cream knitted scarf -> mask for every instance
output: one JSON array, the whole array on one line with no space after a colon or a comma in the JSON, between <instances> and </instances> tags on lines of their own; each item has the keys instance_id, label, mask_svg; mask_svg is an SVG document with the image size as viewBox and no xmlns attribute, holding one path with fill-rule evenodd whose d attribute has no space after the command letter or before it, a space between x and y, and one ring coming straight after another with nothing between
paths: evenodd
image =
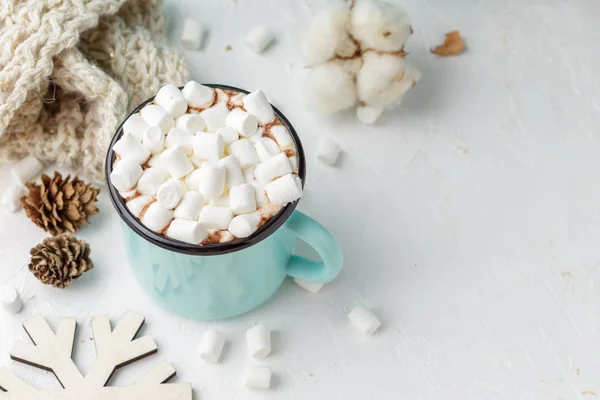
<instances>
[{"instance_id":1,"label":"cream knitted scarf","mask_svg":"<svg viewBox=\"0 0 600 400\"><path fill-rule=\"evenodd\" d=\"M103 163L109 141L118 125L131 109L154 93L165 83L183 84L187 79L187 68L181 57L163 44L165 18L160 8L160 1L152 0L2 0L0 7L0 162L17 159L32 154L45 162L53 162L100 181L104 179Z\"/></svg>"}]
</instances>

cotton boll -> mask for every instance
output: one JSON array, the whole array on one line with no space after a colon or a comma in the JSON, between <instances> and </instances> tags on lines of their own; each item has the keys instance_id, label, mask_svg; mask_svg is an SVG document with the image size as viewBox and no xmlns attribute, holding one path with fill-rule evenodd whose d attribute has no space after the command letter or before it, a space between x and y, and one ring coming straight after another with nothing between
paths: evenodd
<instances>
[{"instance_id":1,"label":"cotton boll","mask_svg":"<svg viewBox=\"0 0 600 400\"><path fill-rule=\"evenodd\" d=\"M349 27L350 33L361 43L363 50L372 49L391 52L401 50L411 34L411 26L407 15L404 9L397 5L377 0L357 0L351 13Z\"/></svg>"},{"instance_id":2,"label":"cotton boll","mask_svg":"<svg viewBox=\"0 0 600 400\"><path fill-rule=\"evenodd\" d=\"M324 62L334 57L337 48L341 44L342 48L346 47L348 39L347 26L349 18L349 10L344 2L340 1L338 3L322 10L314 17L309 26L302 44L302 51L307 62L312 65L319 64Z\"/></svg>"},{"instance_id":3,"label":"cotton boll","mask_svg":"<svg viewBox=\"0 0 600 400\"><path fill-rule=\"evenodd\" d=\"M357 93L353 77L338 64L330 62L314 67L309 73L305 87L305 97L308 107L323 114L328 115L350 107L356 103Z\"/></svg>"},{"instance_id":4,"label":"cotton boll","mask_svg":"<svg viewBox=\"0 0 600 400\"><path fill-rule=\"evenodd\" d=\"M355 78L362 67L363 63L362 57L358 57L354 58L346 59L340 58L336 58L330 62L338 65L341 66L343 70Z\"/></svg>"}]
</instances>

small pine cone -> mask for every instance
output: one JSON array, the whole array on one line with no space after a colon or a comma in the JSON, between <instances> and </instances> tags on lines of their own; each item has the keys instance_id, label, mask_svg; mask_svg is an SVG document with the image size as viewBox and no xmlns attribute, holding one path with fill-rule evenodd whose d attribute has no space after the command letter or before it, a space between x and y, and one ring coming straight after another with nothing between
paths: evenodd
<instances>
[{"instance_id":1,"label":"small pine cone","mask_svg":"<svg viewBox=\"0 0 600 400\"><path fill-rule=\"evenodd\" d=\"M60 288L65 288L69 286L73 280L79 277L85 272L93 268L93 263L89 257L90 253L90 247L85 241L79 240L67 233L45 239L30 251L31 258L29 269L39 281L45 284Z\"/></svg>"},{"instance_id":2,"label":"small pine cone","mask_svg":"<svg viewBox=\"0 0 600 400\"><path fill-rule=\"evenodd\" d=\"M68 175L65 180L60 173L55 172L53 179L46 175L42 175L42 181L41 185L31 182L27 183L29 194L20 199L27 216L38 226L53 235L57 235L68 231L73 233L80 229L80 225L86 226L88 217L99 213L96 204L99 189L95 188L76 177L72 181Z\"/></svg>"}]
</instances>

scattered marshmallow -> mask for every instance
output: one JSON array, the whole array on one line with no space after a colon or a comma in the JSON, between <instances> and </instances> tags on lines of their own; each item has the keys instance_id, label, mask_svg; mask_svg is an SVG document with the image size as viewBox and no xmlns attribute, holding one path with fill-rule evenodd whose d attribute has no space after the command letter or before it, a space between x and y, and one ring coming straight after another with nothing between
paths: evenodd
<instances>
[{"instance_id":1,"label":"scattered marshmallow","mask_svg":"<svg viewBox=\"0 0 600 400\"><path fill-rule=\"evenodd\" d=\"M254 170L254 176L258 182L265 184L275 179L292 173L293 171L288 159L285 153L278 153L277 155L273 156L265 161L258 164Z\"/></svg>"},{"instance_id":2,"label":"scattered marshmallow","mask_svg":"<svg viewBox=\"0 0 600 400\"><path fill-rule=\"evenodd\" d=\"M2 286L0 289L0 301L4 310L11 314L17 314L21 311L23 307L23 303L17 291L14 287L10 286Z\"/></svg>"},{"instance_id":3,"label":"scattered marshmallow","mask_svg":"<svg viewBox=\"0 0 600 400\"><path fill-rule=\"evenodd\" d=\"M231 187L245 183L244 177L239 163L236 158L232 154L220 160L221 163L225 166L226 170L226 180L225 184L226 188L231 188Z\"/></svg>"},{"instance_id":4,"label":"scattered marshmallow","mask_svg":"<svg viewBox=\"0 0 600 400\"><path fill-rule=\"evenodd\" d=\"M175 119L187 112L188 105L186 100L183 96L179 88L172 84L167 84L160 89L157 93L154 100L156 104L160 105L162 107Z\"/></svg>"},{"instance_id":5,"label":"scattered marshmallow","mask_svg":"<svg viewBox=\"0 0 600 400\"><path fill-rule=\"evenodd\" d=\"M255 182L251 182L255 190L256 202L257 206L260 207L269 203L270 202L266 194L265 187L265 186L258 182L254 181Z\"/></svg>"},{"instance_id":6,"label":"scattered marshmallow","mask_svg":"<svg viewBox=\"0 0 600 400\"><path fill-rule=\"evenodd\" d=\"M199 170L200 172L198 180L198 189L204 196L219 196L223 193L225 189L226 167L222 163L209 161L202 165L202 166Z\"/></svg>"},{"instance_id":7,"label":"scattered marshmallow","mask_svg":"<svg viewBox=\"0 0 600 400\"><path fill-rule=\"evenodd\" d=\"M256 53L261 53L271 44L274 39L274 35L271 33L267 27L263 25L259 25L254 28L249 32L245 38L245 42L248 47Z\"/></svg>"},{"instance_id":8,"label":"scattered marshmallow","mask_svg":"<svg viewBox=\"0 0 600 400\"><path fill-rule=\"evenodd\" d=\"M35 178L41 173L43 169L43 165L38 159L33 156L27 156L14 165L13 165L11 169L11 173L13 176L19 183L24 184L30 181Z\"/></svg>"},{"instance_id":9,"label":"scattered marshmallow","mask_svg":"<svg viewBox=\"0 0 600 400\"><path fill-rule=\"evenodd\" d=\"M239 139L239 135L236 129L233 128L228 126L226 126L217 130L217 134L222 136L226 147L227 146L228 146Z\"/></svg>"},{"instance_id":10,"label":"scattered marshmallow","mask_svg":"<svg viewBox=\"0 0 600 400\"><path fill-rule=\"evenodd\" d=\"M149 159L151 153L149 149L136 140L132 134L125 133L114 145L113 148L116 154L117 154L123 159L127 159L132 160L138 163L138 164L142 164Z\"/></svg>"},{"instance_id":11,"label":"scattered marshmallow","mask_svg":"<svg viewBox=\"0 0 600 400\"><path fill-rule=\"evenodd\" d=\"M157 201L159 205L166 209L172 210L178 205L183 195L187 189L185 184L179 180L172 179L163 183L158 189L156 195Z\"/></svg>"},{"instance_id":12,"label":"scattered marshmallow","mask_svg":"<svg viewBox=\"0 0 600 400\"><path fill-rule=\"evenodd\" d=\"M271 128L271 134L274 138L278 145L282 151L293 149L295 149L295 143L293 138L287 127L282 125L278 125Z\"/></svg>"},{"instance_id":13,"label":"scattered marshmallow","mask_svg":"<svg viewBox=\"0 0 600 400\"><path fill-rule=\"evenodd\" d=\"M217 161L223 156L225 148L223 137L217 133L199 132L193 137L193 152L195 157L206 160Z\"/></svg>"},{"instance_id":14,"label":"scattered marshmallow","mask_svg":"<svg viewBox=\"0 0 600 400\"><path fill-rule=\"evenodd\" d=\"M271 350L271 333L269 329L266 325L262 324L258 324L252 328L247 331L246 336L247 341L248 351L251 356L255 358L265 358L270 354Z\"/></svg>"},{"instance_id":15,"label":"scattered marshmallow","mask_svg":"<svg viewBox=\"0 0 600 400\"><path fill-rule=\"evenodd\" d=\"M200 185L200 181L202 178L202 173L201 173L199 168L195 169L189 174L185 177L185 183L190 190L196 191L198 190Z\"/></svg>"},{"instance_id":16,"label":"scattered marshmallow","mask_svg":"<svg viewBox=\"0 0 600 400\"><path fill-rule=\"evenodd\" d=\"M255 211L257 207L255 195L254 188L251 184L246 183L231 187L230 192L230 202L231 208L236 215L249 213Z\"/></svg>"},{"instance_id":17,"label":"scattered marshmallow","mask_svg":"<svg viewBox=\"0 0 600 400\"><path fill-rule=\"evenodd\" d=\"M255 166L259 162L257 153L252 143L247 139L242 139L232 143L229 147L229 153L234 156L238 161L242 169L246 169Z\"/></svg>"},{"instance_id":18,"label":"scattered marshmallow","mask_svg":"<svg viewBox=\"0 0 600 400\"><path fill-rule=\"evenodd\" d=\"M145 226L154 231L160 233L164 231L168 227L171 222L173 218L173 211L166 209L158 204L158 202L154 202L148 206L144 213L142 218L142 222Z\"/></svg>"},{"instance_id":19,"label":"scattered marshmallow","mask_svg":"<svg viewBox=\"0 0 600 400\"><path fill-rule=\"evenodd\" d=\"M154 154L147 162L147 165L150 167L157 167L162 165L162 153L156 153L158 154Z\"/></svg>"},{"instance_id":20,"label":"scattered marshmallow","mask_svg":"<svg viewBox=\"0 0 600 400\"><path fill-rule=\"evenodd\" d=\"M176 128L183 130L187 132L194 133L194 134L200 131L203 131L206 125L202 117L198 114L185 114L175 119L175 124Z\"/></svg>"},{"instance_id":21,"label":"scattered marshmallow","mask_svg":"<svg viewBox=\"0 0 600 400\"><path fill-rule=\"evenodd\" d=\"M215 93L213 89L207 86L202 85L197 82L193 81L189 81L182 90L182 94L190 107L202 108L210 106L213 102L215 97Z\"/></svg>"},{"instance_id":22,"label":"scattered marshmallow","mask_svg":"<svg viewBox=\"0 0 600 400\"><path fill-rule=\"evenodd\" d=\"M251 235L258 230L259 224L260 224L261 216L259 212L255 212L253 213L238 215L232 219L231 223L229 224L228 231L236 237L239 238L245 238Z\"/></svg>"},{"instance_id":23,"label":"scattered marshmallow","mask_svg":"<svg viewBox=\"0 0 600 400\"><path fill-rule=\"evenodd\" d=\"M192 154L192 155L188 157L194 166L196 168L200 168L205 161L206 163L206 160L201 159L197 157Z\"/></svg>"},{"instance_id":24,"label":"scattered marshmallow","mask_svg":"<svg viewBox=\"0 0 600 400\"><path fill-rule=\"evenodd\" d=\"M230 199L229 194L228 192L218 196L209 197L208 204L215 206L225 207L230 208Z\"/></svg>"},{"instance_id":25,"label":"scattered marshmallow","mask_svg":"<svg viewBox=\"0 0 600 400\"><path fill-rule=\"evenodd\" d=\"M299 286L304 289L314 294L320 291L324 285L325 284L320 284L312 283L296 278L294 278L294 282Z\"/></svg>"},{"instance_id":26,"label":"scattered marshmallow","mask_svg":"<svg viewBox=\"0 0 600 400\"><path fill-rule=\"evenodd\" d=\"M131 190L135 187L143 172L143 171L139 163L130 159L122 159L113 169L110 175L111 182L116 189L123 192Z\"/></svg>"},{"instance_id":27,"label":"scattered marshmallow","mask_svg":"<svg viewBox=\"0 0 600 400\"><path fill-rule=\"evenodd\" d=\"M209 205L204 205L206 206L202 207L198 221L206 226L207 228L219 230L223 230L227 229L230 223L233 218L233 213L231 209L226 207L222 207Z\"/></svg>"},{"instance_id":28,"label":"scattered marshmallow","mask_svg":"<svg viewBox=\"0 0 600 400\"><path fill-rule=\"evenodd\" d=\"M258 126L258 122L257 118L253 115L238 108L234 108L228 115L225 122L226 126L234 128L241 136L246 137L252 136L256 133Z\"/></svg>"},{"instance_id":29,"label":"scattered marshmallow","mask_svg":"<svg viewBox=\"0 0 600 400\"><path fill-rule=\"evenodd\" d=\"M254 176L254 171L255 167L251 167L242 171L244 177L245 183L251 183L256 182L256 180Z\"/></svg>"},{"instance_id":30,"label":"scattered marshmallow","mask_svg":"<svg viewBox=\"0 0 600 400\"><path fill-rule=\"evenodd\" d=\"M192 244L198 244L208 236L208 232L204 225L196 221L175 218L168 227L166 234L167 236L177 240Z\"/></svg>"},{"instance_id":31,"label":"scattered marshmallow","mask_svg":"<svg viewBox=\"0 0 600 400\"><path fill-rule=\"evenodd\" d=\"M371 124L375 123L385 109L383 107L379 107L359 106L356 110L357 119L361 122L365 124Z\"/></svg>"},{"instance_id":32,"label":"scattered marshmallow","mask_svg":"<svg viewBox=\"0 0 600 400\"><path fill-rule=\"evenodd\" d=\"M270 368L265 366L251 366L246 368L244 376L244 384L247 388L256 389L269 389L271 384L272 372Z\"/></svg>"},{"instance_id":33,"label":"scattered marshmallow","mask_svg":"<svg viewBox=\"0 0 600 400\"><path fill-rule=\"evenodd\" d=\"M181 200L179 204L174 211L174 217L178 219L185 219L190 220L197 221L199 217L201 209L205 203L205 197L200 192L196 191L189 191L184 193Z\"/></svg>"},{"instance_id":34,"label":"scattered marshmallow","mask_svg":"<svg viewBox=\"0 0 600 400\"><path fill-rule=\"evenodd\" d=\"M141 142L144 138L144 134L149 127L144 121L141 117L139 113L135 113L128 118L123 125L123 132L128 133L134 136L137 140Z\"/></svg>"},{"instance_id":35,"label":"scattered marshmallow","mask_svg":"<svg viewBox=\"0 0 600 400\"><path fill-rule=\"evenodd\" d=\"M202 111L199 115L202 117L205 122L206 126L206 130L210 132L215 132L221 127L225 126L225 121L229 113L226 103L220 102L215 105Z\"/></svg>"},{"instance_id":36,"label":"scattered marshmallow","mask_svg":"<svg viewBox=\"0 0 600 400\"><path fill-rule=\"evenodd\" d=\"M200 24L197 21L187 18L184 21L182 32L180 39L180 43L183 48L189 50L198 50L202 43L204 35L204 30Z\"/></svg>"},{"instance_id":37,"label":"scattered marshmallow","mask_svg":"<svg viewBox=\"0 0 600 400\"><path fill-rule=\"evenodd\" d=\"M277 143L272 139L267 137L263 137L257 142L254 145L259 161L263 162L275 155L280 153L280 149Z\"/></svg>"},{"instance_id":38,"label":"scattered marshmallow","mask_svg":"<svg viewBox=\"0 0 600 400\"><path fill-rule=\"evenodd\" d=\"M166 150L163 152L161 157L162 161L162 165L167 169L170 174L172 178L177 179L181 178L185 176L195 169L191 162L186 155L185 151L180 147L175 147Z\"/></svg>"},{"instance_id":39,"label":"scattered marshmallow","mask_svg":"<svg viewBox=\"0 0 600 400\"><path fill-rule=\"evenodd\" d=\"M289 174L271 182L264 187L268 198L273 205L285 205L298 199L302 196L302 184L301 180L297 175Z\"/></svg>"},{"instance_id":40,"label":"scattered marshmallow","mask_svg":"<svg viewBox=\"0 0 600 400\"><path fill-rule=\"evenodd\" d=\"M192 155L193 149L194 135L184 130L177 128L172 128L167 135L165 140L165 144L166 148L170 148L178 146L182 147L187 156Z\"/></svg>"},{"instance_id":41,"label":"scattered marshmallow","mask_svg":"<svg viewBox=\"0 0 600 400\"><path fill-rule=\"evenodd\" d=\"M148 205L155 201L151 196L147 195L143 195L134 198L128 201L127 201L126 205L130 212L134 215L139 218L144 210L146 209Z\"/></svg>"},{"instance_id":42,"label":"scattered marshmallow","mask_svg":"<svg viewBox=\"0 0 600 400\"><path fill-rule=\"evenodd\" d=\"M380 320L369 310L367 308L358 306L354 308L349 314L348 316L351 322L356 329L368 335L372 335L379 328L381 324Z\"/></svg>"},{"instance_id":43,"label":"scattered marshmallow","mask_svg":"<svg viewBox=\"0 0 600 400\"><path fill-rule=\"evenodd\" d=\"M141 194L153 196L157 194L159 188L164 182L168 180L170 176L167 170L161 167L151 167L144 170L137 184L137 189Z\"/></svg>"},{"instance_id":44,"label":"scattered marshmallow","mask_svg":"<svg viewBox=\"0 0 600 400\"><path fill-rule=\"evenodd\" d=\"M153 154L157 154L163 151L165 147L165 135L159 127L148 127L148 129L144 132L142 140L143 145Z\"/></svg>"},{"instance_id":45,"label":"scattered marshmallow","mask_svg":"<svg viewBox=\"0 0 600 400\"><path fill-rule=\"evenodd\" d=\"M339 145L334 141L328 137L322 136L319 140L317 144L317 149L316 153L317 155L317 159L321 162L328 165L333 165L336 161L338 157L341 150Z\"/></svg>"},{"instance_id":46,"label":"scattered marshmallow","mask_svg":"<svg viewBox=\"0 0 600 400\"><path fill-rule=\"evenodd\" d=\"M260 124L267 124L271 122L275 119L275 114L272 106L265 95L261 90L257 90L253 92L248 94L244 97L243 102L246 111L255 116Z\"/></svg>"},{"instance_id":47,"label":"scattered marshmallow","mask_svg":"<svg viewBox=\"0 0 600 400\"><path fill-rule=\"evenodd\" d=\"M158 105L154 104L148 104L141 109L140 114L141 117L147 125L152 126L156 126L160 127L164 134L168 133L170 129L174 127L174 120L172 116L162 107Z\"/></svg>"},{"instance_id":48,"label":"scattered marshmallow","mask_svg":"<svg viewBox=\"0 0 600 400\"><path fill-rule=\"evenodd\" d=\"M204 360L208 362L215 363L219 361L225 342L225 337L222 333L212 330L208 330L204 332L204 333L199 346L199 351L200 357Z\"/></svg>"},{"instance_id":49,"label":"scattered marshmallow","mask_svg":"<svg viewBox=\"0 0 600 400\"><path fill-rule=\"evenodd\" d=\"M1 203L4 208L11 212L15 212L22 207L21 202L21 198L27 194L27 190L26 187L20 184L11 184L5 191L2 197Z\"/></svg>"}]
</instances>

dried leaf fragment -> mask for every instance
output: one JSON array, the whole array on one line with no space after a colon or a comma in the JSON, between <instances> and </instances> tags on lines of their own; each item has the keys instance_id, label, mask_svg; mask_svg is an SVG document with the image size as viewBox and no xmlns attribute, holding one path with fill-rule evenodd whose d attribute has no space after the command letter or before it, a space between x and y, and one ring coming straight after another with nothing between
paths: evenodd
<instances>
[{"instance_id":1,"label":"dried leaf fragment","mask_svg":"<svg viewBox=\"0 0 600 400\"><path fill-rule=\"evenodd\" d=\"M431 50L431 52L437 55L442 56L453 56L457 55L461 53L465 50L465 44L463 40L460 35L459 31L456 30L451 32L447 33L443 44L436 47Z\"/></svg>"}]
</instances>

